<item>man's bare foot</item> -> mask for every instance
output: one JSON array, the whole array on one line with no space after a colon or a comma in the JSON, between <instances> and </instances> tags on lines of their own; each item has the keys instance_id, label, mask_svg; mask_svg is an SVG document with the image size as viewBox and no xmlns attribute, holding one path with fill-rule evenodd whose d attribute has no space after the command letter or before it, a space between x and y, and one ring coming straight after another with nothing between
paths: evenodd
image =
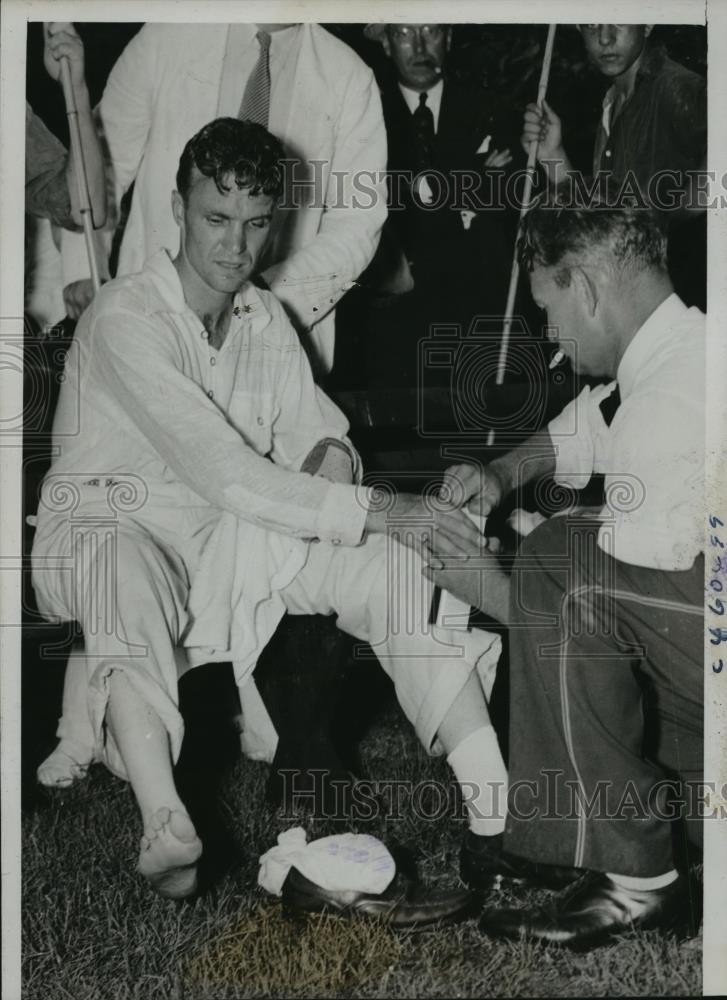
<instances>
[{"instance_id":1,"label":"man's bare foot","mask_svg":"<svg viewBox=\"0 0 727 1000\"><path fill-rule=\"evenodd\" d=\"M82 747L74 742L61 739L57 747L41 764L37 770L37 781L45 787L56 788L66 788L86 777L89 765L93 762L93 749Z\"/></svg>"},{"instance_id":2,"label":"man's bare foot","mask_svg":"<svg viewBox=\"0 0 727 1000\"><path fill-rule=\"evenodd\" d=\"M197 875L196 864L202 852L202 844L188 815L178 810L173 811L163 806L152 815L146 825L141 841L138 869L160 895L175 899L180 899L191 895L197 888Z\"/></svg>"}]
</instances>

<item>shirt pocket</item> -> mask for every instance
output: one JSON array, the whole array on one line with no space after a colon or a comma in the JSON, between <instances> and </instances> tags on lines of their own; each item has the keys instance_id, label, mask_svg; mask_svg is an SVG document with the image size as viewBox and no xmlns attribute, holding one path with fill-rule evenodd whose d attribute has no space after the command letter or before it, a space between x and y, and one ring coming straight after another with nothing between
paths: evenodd
<instances>
[{"instance_id":1,"label":"shirt pocket","mask_svg":"<svg viewBox=\"0 0 727 1000\"><path fill-rule=\"evenodd\" d=\"M229 423L239 432L248 445L261 455L266 456L272 449L272 431L274 416L274 401L272 393L268 392L241 390L233 391L229 405L228 416Z\"/></svg>"}]
</instances>

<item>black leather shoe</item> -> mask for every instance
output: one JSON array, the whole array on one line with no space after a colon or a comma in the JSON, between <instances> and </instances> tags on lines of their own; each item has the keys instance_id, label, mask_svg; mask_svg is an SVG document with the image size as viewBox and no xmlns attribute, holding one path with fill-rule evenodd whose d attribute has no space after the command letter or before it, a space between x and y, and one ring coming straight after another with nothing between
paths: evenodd
<instances>
[{"instance_id":1,"label":"black leather shoe","mask_svg":"<svg viewBox=\"0 0 727 1000\"><path fill-rule=\"evenodd\" d=\"M553 899L551 904L535 909L489 909L484 911L479 924L480 930L490 936L517 939L525 938L581 951L585 951L602 944L614 937L635 929L654 929L673 930L686 936L697 931L690 921L690 911L686 888L686 879L682 876L665 888L653 890L628 890L618 886L602 873L591 872L580 882Z\"/></svg>"},{"instance_id":2,"label":"black leather shoe","mask_svg":"<svg viewBox=\"0 0 727 1000\"><path fill-rule=\"evenodd\" d=\"M483 836L467 831L460 852L460 876L463 882L472 888L484 891L490 890L499 879L506 879L517 884L526 883L555 890L564 888L581 878L586 873L582 869L531 862L503 850L503 835Z\"/></svg>"},{"instance_id":3,"label":"black leather shoe","mask_svg":"<svg viewBox=\"0 0 727 1000\"><path fill-rule=\"evenodd\" d=\"M474 915L478 907L477 895L462 889L439 891L429 890L420 883L407 881L398 874L383 893L376 894L347 890L340 891L325 889L307 879L298 869L292 866L281 889L284 910L288 916L318 912L330 912L342 917L362 916L381 920L396 928L408 928L433 924L451 923Z\"/></svg>"}]
</instances>

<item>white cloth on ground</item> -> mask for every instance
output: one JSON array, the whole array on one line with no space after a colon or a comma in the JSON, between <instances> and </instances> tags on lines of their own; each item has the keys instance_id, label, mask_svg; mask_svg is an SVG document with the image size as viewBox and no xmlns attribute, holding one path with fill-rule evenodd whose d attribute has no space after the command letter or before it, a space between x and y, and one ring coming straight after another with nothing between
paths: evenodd
<instances>
[{"instance_id":1,"label":"white cloth on ground","mask_svg":"<svg viewBox=\"0 0 727 1000\"><path fill-rule=\"evenodd\" d=\"M278 835L278 843L260 857L258 884L268 892L279 896L290 868L294 866L309 880L327 890L350 891L380 894L388 887L396 872L395 861L384 844L372 835L345 833L324 837L308 843L304 829L297 826Z\"/></svg>"}]
</instances>

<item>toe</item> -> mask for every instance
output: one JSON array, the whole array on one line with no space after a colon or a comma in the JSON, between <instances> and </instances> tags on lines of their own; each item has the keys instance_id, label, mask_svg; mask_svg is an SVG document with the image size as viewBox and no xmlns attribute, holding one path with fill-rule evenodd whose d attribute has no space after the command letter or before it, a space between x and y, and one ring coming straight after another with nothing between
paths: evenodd
<instances>
[{"instance_id":1,"label":"toe","mask_svg":"<svg viewBox=\"0 0 727 1000\"><path fill-rule=\"evenodd\" d=\"M171 812L167 807L163 807L154 812L149 821L149 827L157 833L162 831L169 822L171 814Z\"/></svg>"},{"instance_id":2,"label":"toe","mask_svg":"<svg viewBox=\"0 0 727 1000\"><path fill-rule=\"evenodd\" d=\"M175 811L171 813L169 824L169 828L172 834L180 841L186 843L192 843L198 839L196 830L188 815L179 811Z\"/></svg>"}]
</instances>

